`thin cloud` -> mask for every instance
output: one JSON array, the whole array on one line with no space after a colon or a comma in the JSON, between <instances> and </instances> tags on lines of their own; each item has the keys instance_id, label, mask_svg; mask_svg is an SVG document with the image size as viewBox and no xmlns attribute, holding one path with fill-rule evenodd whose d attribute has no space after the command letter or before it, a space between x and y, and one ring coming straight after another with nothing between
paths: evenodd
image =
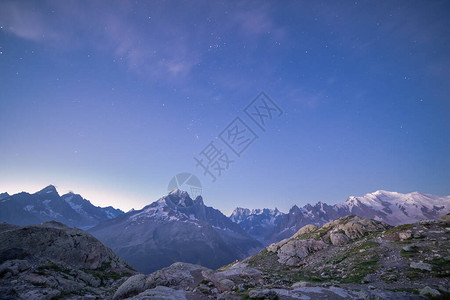
<instances>
[{"instance_id":1,"label":"thin cloud","mask_svg":"<svg viewBox=\"0 0 450 300\"><path fill-rule=\"evenodd\" d=\"M69 51L87 46L126 64L128 69L151 80L167 80L184 78L192 72L193 67L200 63L203 57L208 51L213 40L236 30L246 36L260 37L269 32L280 36L284 32L274 24L267 6L249 5L244 6L229 5L230 15L223 14L224 7L216 7L206 2L181 7L176 3L154 3L146 10L131 2L108 2L42 1L37 4L33 2L13 2L5 1L0 3L0 20L7 32L31 41L49 43L53 46ZM208 18L217 21L211 28Z\"/></svg>"}]
</instances>

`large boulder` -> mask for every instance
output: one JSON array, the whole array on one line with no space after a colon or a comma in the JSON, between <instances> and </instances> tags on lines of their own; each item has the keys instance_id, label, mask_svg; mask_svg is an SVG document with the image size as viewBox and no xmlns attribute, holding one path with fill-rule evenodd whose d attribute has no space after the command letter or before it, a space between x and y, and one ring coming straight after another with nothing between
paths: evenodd
<instances>
[{"instance_id":1,"label":"large boulder","mask_svg":"<svg viewBox=\"0 0 450 300\"><path fill-rule=\"evenodd\" d=\"M318 227L314 225L310 224L308 225L306 225L299 229L293 236L293 238L294 238L301 235L311 232L317 229Z\"/></svg>"},{"instance_id":2,"label":"large boulder","mask_svg":"<svg viewBox=\"0 0 450 300\"><path fill-rule=\"evenodd\" d=\"M385 230L392 227L385 223L377 221L371 219L367 219L356 216L348 216L346 217L337 219L328 223L324 224L322 228L326 229L329 228L331 232L336 232L343 231L344 234L351 239L355 239L359 238L363 236L369 232L375 232Z\"/></svg>"},{"instance_id":3,"label":"large boulder","mask_svg":"<svg viewBox=\"0 0 450 300\"><path fill-rule=\"evenodd\" d=\"M344 234L342 233L336 232L338 233L331 233L330 236L331 243L336 246L340 246L348 243L350 239Z\"/></svg>"},{"instance_id":4,"label":"large boulder","mask_svg":"<svg viewBox=\"0 0 450 300\"><path fill-rule=\"evenodd\" d=\"M207 274L213 273L213 270L197 265L186 263L177 262L166 268L154 272L147 276L141 274L130 277L119 287L114 295L113 299L125 299L139 294L147 290L162 286L179 289L193 289L203 280L207 279Z\"/></svg>"},{"instance_id":5,"label":"large boulder","mask_svg":"<svg viewBox=\"0 0 450 300\"><path fill-rule=\"evenodd\" d=\"M282 264L287 264L285 265L293 266L299 264L302 259L307 256L311 253L328 247L326 243L320 240L292 240L287 243L280 247L280 248L277 252L278 257L278 261Z\"/></svg>"}]
</instances>

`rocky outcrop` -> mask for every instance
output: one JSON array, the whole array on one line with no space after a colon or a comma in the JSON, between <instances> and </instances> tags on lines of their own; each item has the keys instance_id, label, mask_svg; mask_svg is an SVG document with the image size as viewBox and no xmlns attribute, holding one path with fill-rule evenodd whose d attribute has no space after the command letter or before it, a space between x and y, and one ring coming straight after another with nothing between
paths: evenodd
<instances>
[{"instance_id":1,"label":"rocky outcrop","mask_svg":"<svg viewBox=\"0 0 450 300\"><path fill-rule=\"evenodd\" d=\"M279 258L278 261L282 264L290 266L294 266L299 264L303 258L309 255L310 253L326 248L328 245L322 241L310 240L297 240L293 240L288 242L283 245L277 250L277 254Z\"/></svg>"},{"instance_id":2,"label":"rocky outcrop","mask_svg":"<svg viewBox=\"0 0 450 300\"><path fill-rule=\"evenodd\" d=\"M350 215L352 216L343 217L327 223L322 226L323 229L330 229L330 234L334 232L338 232L342 231L349 239L354 239L359 238L363 236L367 233L373 232L377 232L393 227L388 224L370 219L363 218L356 216Z\"/></svg>"},{"instance_id":3,"label":"rocky outcrop","mask_svg":"<svg viewBox=\"0 0 450 300\"><path fill-rule=\"evenodd\" d=\"M299 230L293 236L278 243L271 244L266 250L277 254L279 263L289 266L295 266L300 265L303 259L311 253L327 248L331 245L336 246L341 246L347 244L352 240L360 238L365 235L372 232L378 232L392 227L384 223L355 216L347 216L325 224L321 228L314 225L306 225Z\"/></svg>"},{"instance_id":4,"label":"rocky outcrop","mask_svg":"<svg viewBox=\"0 0 450 300\"><path fill-rule=\"evenodd\" d=\"M338 233L330 233L330 240L332 244L336 246L340 246L348 243L350 239L346 234L337 232Z\"/></svg>"},{"instance_id":5,"label":"rocky outcrop","mask_svg":"<svg viewBox=\"0 0 450 300\"><path fill-rule=\"evenodd\" d=\"M143 299L144 296L160 294L164 294L173 295L176 299L186 297L189 299L202 299L207 297L218 298L222 297L234 299L231 294L237 289L257 285L261 280L261 271L255 269L244 263L237 263L230 267L216 271L197 265L186 263L175 263L168 267L145 276L141 274L130 277L118 288L112 299Z\"/></svg>"},{"instance_id":6,"label":"rocky outcrop","mask_svg":"<svg viewBox=\"0 0 450 300\"><path fill-rule=\"evenodd\" d=\"M0 294L9 295L13 298L32 299L48 299L54 297L58 297L74 295L80 295L96 297L104 297L111 293L112 287L123 277L127 277L135 272L127 266L127 264L99 241L89 234L79 229L71 228L57 222L49 222L38 225L28 226L17 226L4 223L0 224Z\"/></svg>"},{"instance_id":7,"label":"rocky outcrop","mask_svg":"<svg viewBox=\"0 0 450 300\"><path fill-rule=\"evenodd\" d=\"M100 267L104 264L108 264L114 268L124 266L125 263L115 255L113 251L104 245L91 235L77 228L70 228L58 222L52 221L40 225L26 226L13 226L4 223L0 224L0 257L15 252L17 256L21 257L33 255L42 259L48 259L55 263L60 263L72 267L78 268L95 269Z\"/></svg>"}]
</instances>

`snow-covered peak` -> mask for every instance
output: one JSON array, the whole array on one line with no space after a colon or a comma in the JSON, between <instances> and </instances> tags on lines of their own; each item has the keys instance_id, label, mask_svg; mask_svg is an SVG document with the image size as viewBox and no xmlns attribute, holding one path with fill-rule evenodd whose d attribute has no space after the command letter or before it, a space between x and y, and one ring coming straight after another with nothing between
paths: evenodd
<instances>
[{"instance_id":1,"label":"snow-covered peak","mask_svg":"<svg viewBox=\"0 0 450 300\"><path fill-rule=\"evenodd\" d=\"M230 220L238 224L247 218L251 213L250 209L246 208L238 207L236 207L230 216Z\"/></svg>"},{"instance_id":2,"label":"snow-covered peak","mask_svg":"<svg viewBox=\"0 0 450 300\"><path fill-rule=\"evenodd\" d=\"M336 204L335 207L339 209L346 209L351 213L355 213L359 210L365 210L369 209L380 218L384 218L384 221L393 224L400 224L412 222L446 213L450 210L450 196L437 196L419 192L415 192L404 194L396 192L392 192L383 190L378 191L357 197L353 196L349 197L345 202Z\"/></svg>"},{"instance_id":3,"label":"snow-covered peak","mask_svg":"<svg viewBox=\"0 0 450 300\"><path fill-rule=\"evenodd\" d=\"M238 207L234 209L234 210L230 216L230 220L238 224L249 218L253 218L257 216L265 216L269 218L272 218L277 217L282 215L284 214L277 209L278 208L271 209L267 208L259 209L251 209Z\"/></svg>"}]
</instances>

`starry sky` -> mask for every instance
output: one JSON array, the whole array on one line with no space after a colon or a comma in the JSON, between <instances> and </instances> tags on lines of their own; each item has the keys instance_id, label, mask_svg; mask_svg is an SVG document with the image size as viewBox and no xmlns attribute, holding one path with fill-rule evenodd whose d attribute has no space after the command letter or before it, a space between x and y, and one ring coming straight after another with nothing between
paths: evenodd
<instances>
[{"instance_id":1,"label":"starry sky","mask_svg":"<svg viewBox=\"0 0 450 300\"><path fill-rule=\"evenodd\" d=\"M200 179L205 203L228 214L236 207L277 207L286 212L291 206L322 201L331 204L381 189L402 192L418 191L440 195L450 195L450 5L448 1L95 1L3 1L0 6L0 192L33 192L53 183L60 193L75 191L100 206L110 205L126 210L139 209L167 193L169 180L178 173L190 172Z\"/></svg>"}]
</instances>

